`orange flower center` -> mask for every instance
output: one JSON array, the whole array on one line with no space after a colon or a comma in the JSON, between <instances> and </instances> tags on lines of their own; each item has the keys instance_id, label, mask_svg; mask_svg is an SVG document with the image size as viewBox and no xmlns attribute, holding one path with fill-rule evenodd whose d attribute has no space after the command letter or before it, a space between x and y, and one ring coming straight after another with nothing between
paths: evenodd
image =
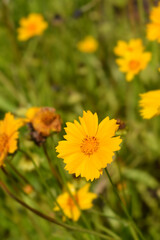
<instances>
[{"instance_id":1,"label":"orange flower center","mask_svg":"<svg viewBox=\"0 0 160 240\"><path fill-rule=\"evenodd\" d=\"M33 33L34 32L36 31L36 24L34 23L30 23L27 28L29 32Z\"/></svg>"},{"instance_id":2,"label":"orange flower center","mask_svg":"<svg viewBox=\"0 0 160 240\"><path fill-rule=\"evenodd\" d=\"M4 133L0 135L0 155L5 151L8 140L8 136Z\"/></svg>"},{"instance_id":3,"label":"orange flower center","mask_svg":"<svg viewBox=\"0 0 160 240\"><path fill-rule=\"evenodd\" d=\"M129 69L133 70L137 70L135 69L139 68L140 64L140 62L135 60L131 60L129 63Z\"/></svg>"},{"instance_id":4,"label":"orange flower center","mask_svg":"<svg viewBox=\"0 0 160 240\"><path fill-rule=\"evenodd\" d=\"M55 118L55 114L53 112L47 111L43 113L41 117L41 121L47 126L51 125Z\"/></svg>"},{"instance_id":5,"label":"orange flower center","mask_svg":"<svg viewBox=\"0 0 160 240\"><path fill-rule=\"evenodd\" d=\"M91 155L98 150L99 144L98 140L94 136L92 137L86 136L88 137L84 138L80 147L82 152L86 155L90 155L89 156Z\"/></svg>"},{"instance_id":6,"label":"orange flower center","mask_svg":"<svg viewBox=\"0 0 160 240\"><path fill-rule=\"evenodd\" d=\"M67 205L72 209L75 205L74 201L71 197L70 195L68 198ZM75 200L77 203L78 205L78 196L76 195L72 197L76 198L75 199Z\"/></svg>"}]
</instances>

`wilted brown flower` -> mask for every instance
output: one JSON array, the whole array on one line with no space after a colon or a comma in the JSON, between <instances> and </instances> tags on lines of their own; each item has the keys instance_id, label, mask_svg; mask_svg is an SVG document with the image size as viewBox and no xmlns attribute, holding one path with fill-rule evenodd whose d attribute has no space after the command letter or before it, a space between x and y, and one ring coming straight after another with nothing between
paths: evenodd
<instances>
[{"instance_id":1,"label":"wilted brown flower","mask_svg":"<svg viewBox=\"0 0 160 240\"><path fill-rule=\"evenodd\" d=\"M27 115L27 121L29 124L29 125L31 132L31 136L34 141L39 145L45 141L46 137L47 137L53 132L60 132L61 130L61 120L60 115L56 113L55 109L50 107L33 107L35 108L30 108L27 112L26 117Z\"/></svg>"}]
</instances>

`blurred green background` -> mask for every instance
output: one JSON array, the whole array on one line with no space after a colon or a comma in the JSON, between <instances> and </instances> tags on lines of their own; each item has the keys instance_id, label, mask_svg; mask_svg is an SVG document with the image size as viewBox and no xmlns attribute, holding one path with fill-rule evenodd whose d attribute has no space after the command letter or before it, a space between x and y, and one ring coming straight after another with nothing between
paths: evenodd
<instances>
[{"instance_id":1,"label":"blurred green background","mask_svg":"<svg viewBox=\"0 0 160 240\"><path fill-rule=\"evenodd\" d=\"M32 106L47 106L54 107L61 116L64 126L66 121L72 121L82 114L83 109L98 113L100 120L106 116L123 120L126 124L126 129L119 133L124 135L122 147L117 158L118 166L120 166L124 181L126 185L125 189L128 200L128 207L131 214L148 240L160 240L160 189L159 185L160 175L160 118L156 117L150 120L144 120L140 117L138 102L140 93L160 88L160 78L158 70L160 63L160 53L159 44L155 42L148 42L145 36L146 24L149 18L149 12L152 6L157 1L141 0L64 0L0 0L0 114L2 119L5 112L10 111L19 116L23 116L28 108ZM91 239L87 234L80 235L66 231L46 222L23 209L14 202L0 190L0 239L15 240L27 240L46 239L50 240ZM127 240L132 239L125 222L111 219L105 216L109 215L116 216L118 214L123 217L123 212L119 210L119 206L107 181L101 191L105 177L103 176L92 184L92 190L102 193L103 199L96 201L95 208L104 215L89 211L85 214L90 219L93 229L106 231L99 226L105 226L118 234L122 239ZM142 38L146 49L152 52L152 59L148 67L131 82L127 83L124 75L120 73L116 64L113 50L118 40L128 40L132 38ZM17 42L17 29L21 18L35 12L43 15L49 26L42 36L35 37L25 42ZM43 151L24 138L27 134L25 129L20 138L22 147L30 150L31 154L37 154L38 158L42 160L41 167L42 174L55 196L61 192L48 169ZM39 181L36 171L24 172L21 168L21 172L34 183L41 195L26 195L17 191L18 195L33 206L39 206L44 212L50 210L50 214L53 214L47 202L42 199L46 197L46 191ZM89 54L80 52L77 48L77 43L90 34L99 42L99 49L94 53ZM119 174L116 162L109 167L115 183L119 184ZM47 144L55 166L62 160L57 160L52 143L48 140ZM0 177L6 181L12 188L12 180L0 173ZM23 157L19 154L13 161L16 167ZM17 178L9 167L6 167L14 179L18 182ZM54 136L55 145L62 136L63 132L58 136ZM104 204L104 198L108 204ZM71 176L66 175L71 180ZM80 221L81 226L84 223Z\"/></svg>"}]
</instances>

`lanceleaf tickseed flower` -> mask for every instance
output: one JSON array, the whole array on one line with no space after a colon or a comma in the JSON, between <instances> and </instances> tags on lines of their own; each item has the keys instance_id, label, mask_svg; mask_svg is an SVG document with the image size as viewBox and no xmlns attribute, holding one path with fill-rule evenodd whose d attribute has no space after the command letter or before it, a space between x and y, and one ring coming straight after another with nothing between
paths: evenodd
<instances>
[{"instance_id":1,"label":"lanceleaf tickseed flower","mask_svg":"<svg viewBox=\"0 0 160 240\"><path fill-rule=\"evenodd\" d=\"M58 196L57 201L64 212L64 213L66 216L74 221L76 221L78 220L80 216L80 212L79 207L82 210L90 209L93 205L92 202L96 197L97 199L97 195L94 193L89 192L89 190L90 184L87 184L77 191L76 190L72 184L68 184L68 186L70 190L72 195L77 203L77 205L76 204L68 192L65 192ZM54 209L54 211L60 211L59 207L57 205ZM77 207L78 204L79 208ZM65 218L64 219L65 221Z\"/></svg>"},{"instance_id":2,"label":"lanceleaf tickseed flower","mask_svg":"<svg viewBox=\"0 0 160 240\"><path fill-rule=\"evenodd\" d=\"M81 52L90 53L94 52L96 51L98 47L98 43L96 39L91 36L87 36L84 40L80 41L77 45L77 47Z\"/></svg>"},{"instance_id":3,"label":"lanceleaf tickseed flower","mask_svg":"<svg viewBox=\"0 0 160 240\"><path fill-rule=\"evenodd\" d=\"M38 142L36 143L41 143L41 141L43 142L45 138L51 134L53 132L60 132L61 130L61 119L59 114L57 114L54 108L46 107L33 107L28 110L26 114L27 120L27 121L29 124L30 125L32 138Z\"/></svg>"},{"instance_id":4,"label":"lanceleaf tickseed flower","mask_svg":"<svg viewBox=\"0 0 160 240\"><path fill-rule=\"evenodd\" d=\"M23 41L25 41L32 37L37 35L41 35L46 28L47 28L48 24L45 20L44 22L43 16L41 14L33 13L31 14L29 14L29 16L20 20L20 27L18 29L18 40Z\"/></svg>"},{"instance_id":5,"label":"lanceleaf tickseed flower","mask_svg":"<svg viewBox=\"0 0 160 240\"><path fill-rule=\"evenodd\" d=\"M146 93L140 94L141 100L140 99L139 104L142 109L140 111L141 114L144 119L149 119L157 115L160 115L160 90L153 90L155 91L150 91Z\"/></svg>"},{"instance_id":6,"label":"lanceleaf tickseed flower","mask_svg":"<svg viewBox=\"0 0 160 240\"><path fill-rule=\"evenodd\" d=\"M158 6L153 8L151 12L150 17L151 23L147 24L147 38L151 41L153 41L158 40L156 41L160 42L160 1L158 5Z\"/></svg>"},{"instance_id":7,"label":"lanceleaf tickseed flower","mask_svg":"<svg viewBox=\"0 0 160 240\"><path fill-rule=\"evenodd\" d=\"M63 158L66 164L65 169L69 171L70 174L75 174L77 178L80 175L88 180L93 181L94 178L99 178L100 174L102 174L102 169L106 167L110 163L113 161L114 151L118 151L120 149L119 145L122 140L118 137L113 137L118 127L114 119L110 120L107 116L98 126L98 118L97 113L93 114L89 111L83 113L83 117L79 117L80 123L75 120L73 124L69 122L65 124L68 126L65 128L66 134L64 137L67 141L60 141L56 149L59 154L58 155L59 158Z\"/></svg>"},{"instance_id":8,"label":"lanceleaf tickseed flower","mask_svg":"<svg viewBox=\"0 0 160 240\"><path fill-rule=\"evenodd\" d=\"M4 164L4 160L8 153L13 154L17 149L18 129L23 125L23 121L20 119L14 119L14 116L10 113L6 113L5 116L4 120L1 120L0 123L0 167Z\"/></svg>"},{"instance_id":9,"label":"lanceleaf tickseed flower","mask_svg":"<svg viewBox=\"0 0 160 240\"><path fill-rule=\"evenodd\" d=\"M117 56L121 56L122 57L126 55L127 54L129 54L136 51L137 52L143 52L144 48L143 43L142 45L142 40L140 39L131 39L128 43L124 41L120 40L117 42L117 46L114 48L114 52Z\"/></svg>"},{"instance_id":10,"label":"lanceleaf tickseed flower","mask_svg":"<svg viewBox=\"0 0 160 240\"><path fill-rule=\"evenodd\" d=\"M116 62L119 66L120 71L126 73L126 79L127 81L131 81L134 77L136 75L141 71L145 69L147 65L151 58L151 53L149 52L144 52L144 48L141 40L139 39L132 39L127 43L123 41L119 41L117 45L114 50L115 54L121 57L117 59L116 58Z\"/></svg>"}]
</instances>

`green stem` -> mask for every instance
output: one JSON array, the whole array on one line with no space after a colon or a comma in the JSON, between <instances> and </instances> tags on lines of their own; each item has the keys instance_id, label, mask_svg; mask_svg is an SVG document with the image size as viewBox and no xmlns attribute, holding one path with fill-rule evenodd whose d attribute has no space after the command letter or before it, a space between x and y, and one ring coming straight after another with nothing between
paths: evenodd
<instances>
[{"instance_id":1,"label":"green stem","mask_svg":"<svg viewBox=\"0 0 160 240\"><path fill-rule=\"evenodd\" d=\"M114 184L108 171L106 167L105 169L106 175L107 175L110 182L113 188L114 192L118 199L124 211L124 212L126 215L128 219L135 229L141 238L142 240L146 240L145 239L142 234L140 230L134 222L128 211L126 207L123 203L118 193L117 189Z\"/></svg>"},{"instance_id":2,"label":"green stem","mask_svg":"<svg viewBox=\"0 0 160 240\"><path fill-rule=\"evenodd\" d=\"M125 192L124 187L124 180L121 170L120 165L118 159L116 159L116 161L118 169L121 182L122 186L122 190L124 201L125 199L125 203L128 207L128 204Z\"/></svg>"},{"instance_id":3,"label":"green stem","mask_svg":"<svg viewBox=\"0 0 160 240\"><path fill-rule=\"evenodd\" d=\"M64 216L67 218L67 217L64 212L63 210L57 201L55 197L50 190L49 186L47 185L43 177L40 172L38 167L30 155L31 154L26 153L24 150L20 149L18 150L22 152L30 159L31 159L31 160L35 167L37 174L38 174L41 181L41 182L46 189L48 194L49 194L51 200L56 203L56 204L59 208ZM53 204L51 204L51 205L53 209Z\"/></svg>"},{"instance_id":4,"label":"green stem","mask_svg":"<svg viewBox=\"0 0 160 240\"><path fill-rule=\"evenodd\" d=\"M137 0L139 15L141 23L142 24L144 24L145 20L145 14L144 7L143 3L144 5L143 0Z\"/></svg>"},{"instance_id":5,"label":"green stem","mask_svg":"<svg viewBox=\"0 0 160 240\"><path fill-rule=\"evenodd\" d=\"M104 239L111 240L113 240L113 238L97 232L86 229L80 228L74 227L76 226L71 226L69 225L56 220L56 219L46 215L39 211L31 207L27 204L21 200L17 198L14 194L12 194L9 190L4 184L1 180L0 183L0 185L4 192L6 193L13 199L18 203L35 214L40 217L48 221L65 228L72 231L77 231L86 233L94 235L100 237Z\"/></svg>"},{"instance_id":6,"label":"green stem","mask_svg":"<svg viewBox=\"0 0 160 240\"><path fill-rule=\"evenodd\" d=\"M58 173L55 169L52 164L52 162L48 153L45 142L42 146L44 153L48 162L48 164L50 168L53 175L56 179L60 185L60 186L64 186L63 185L62 181Z\"/></svg>"}]
</instances>

